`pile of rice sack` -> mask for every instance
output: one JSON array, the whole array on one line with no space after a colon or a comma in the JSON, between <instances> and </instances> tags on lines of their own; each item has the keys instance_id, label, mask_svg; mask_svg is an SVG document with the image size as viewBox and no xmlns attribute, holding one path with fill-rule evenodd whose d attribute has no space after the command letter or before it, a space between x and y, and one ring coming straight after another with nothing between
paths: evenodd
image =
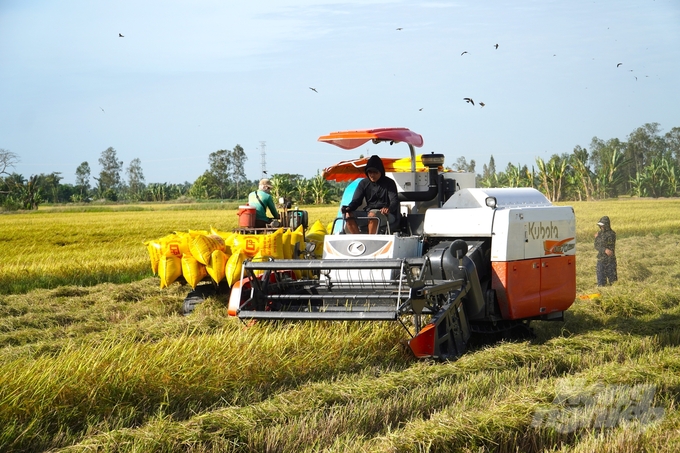
<instances>
[{"instance_id":1,"label":"pile of rice sack","mask_svg":"<svg viewBox=\"0 0 680 453\"><path fill-rule=\"evenodd\" d=\"M270 234L248 235L219 231L211 227L209 231L200 231L176 232L155 240L144 242L149 254L153 274L160 276L160 287L164 288L176 281L182 276L191 287L195 289L199 282L209 277L212 281L218 284L225 280L230 288L241 276L241 268L244 260L294 259L294 251L297 243L300 251L304 251L307 243L315 243L314 257L321 257L324 238L328 230L318 220L305 232L301 224L295 231L281 228Z\"/></svg>"}]
</instances>

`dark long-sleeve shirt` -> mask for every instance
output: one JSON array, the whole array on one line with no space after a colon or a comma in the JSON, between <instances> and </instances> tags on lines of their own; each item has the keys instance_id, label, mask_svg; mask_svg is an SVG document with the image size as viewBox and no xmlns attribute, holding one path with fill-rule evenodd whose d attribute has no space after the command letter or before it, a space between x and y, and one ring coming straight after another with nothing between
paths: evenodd
<instances>
[{"instance_id":1,"label":"dark long-sleeve shirt","mask_svg":"<svg viewBox=\"0 0 680 453\"><path fill-rule=\"evenodd\" d=\"M594 246L598 253L597 256L598 259L602 259L607 257L604 249L608 249L612 251L612 256L615 256L616 234L612 229L605 229L600 230L595 238Z\"/></svg>"},{"instance_id":2,"label":"dark long-sleeve shirt","mask_svg":"<svg viewBox=\"0 0 680 453\"><path fill-rule=\"evenodd\" d=\"M373 209L389 208L390 213L396 216L399 214L399 203L396 184L393 180L385 176L382 176L377 182L373 183L367 178L363 179L358 185L354 193L353 198L347 208L351 211L355 211L366 199L366 211Z\"/></svg>"}]
</instances>

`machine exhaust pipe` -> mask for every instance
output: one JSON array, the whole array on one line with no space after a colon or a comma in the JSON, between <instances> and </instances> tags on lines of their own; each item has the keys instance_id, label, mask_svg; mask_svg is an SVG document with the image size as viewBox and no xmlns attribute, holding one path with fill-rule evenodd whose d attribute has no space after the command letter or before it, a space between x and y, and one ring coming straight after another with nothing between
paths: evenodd
<instances>
[{"instance_id":1,"label":"machine exhaust pipe","mask_svg":"<svg viewBox=\"0 0 680 453\"><path fill-rule=\"evenodd\" d=\"M444 154L431 154L422 156L422 163L428 167L429 181L427 191L420 191L400 192L398 195L400 201L430 201L439 196L438 167L444 164Z\"/></svg>"}]
</instances>

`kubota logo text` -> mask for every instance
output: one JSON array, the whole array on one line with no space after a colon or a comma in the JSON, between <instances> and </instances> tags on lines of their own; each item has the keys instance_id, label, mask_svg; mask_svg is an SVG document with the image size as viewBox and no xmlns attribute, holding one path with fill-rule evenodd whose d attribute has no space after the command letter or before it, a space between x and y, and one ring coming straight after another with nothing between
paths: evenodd
<instances>
[{"instance_id":1,"label":"kubota logo text","mask_svg":"<svg viewBox=\"0 0 680 453\"><path fill-rule=\"evenodd\" d=\"M530 222L528 225L528 232L532 239L544 239L559 238L559 232L558 227L551 222L549 224L545 224L542 222Z\"/></svg>"}]
</instances>

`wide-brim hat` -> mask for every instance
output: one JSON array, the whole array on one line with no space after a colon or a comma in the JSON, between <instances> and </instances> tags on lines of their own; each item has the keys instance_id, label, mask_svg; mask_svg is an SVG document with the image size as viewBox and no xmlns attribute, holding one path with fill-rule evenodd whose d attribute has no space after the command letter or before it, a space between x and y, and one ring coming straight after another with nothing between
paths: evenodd
<instances>
[{"instance_id":1,"label":"wide-brim hat","mask_svg":"<svg viewBox=\"0 0 680 453\"><path fill-rule=\"evenodd\" d=\"M269 179L261 179L259 183L259 187L268 189L274 187Z\"/></svg>"}]
</instances>

